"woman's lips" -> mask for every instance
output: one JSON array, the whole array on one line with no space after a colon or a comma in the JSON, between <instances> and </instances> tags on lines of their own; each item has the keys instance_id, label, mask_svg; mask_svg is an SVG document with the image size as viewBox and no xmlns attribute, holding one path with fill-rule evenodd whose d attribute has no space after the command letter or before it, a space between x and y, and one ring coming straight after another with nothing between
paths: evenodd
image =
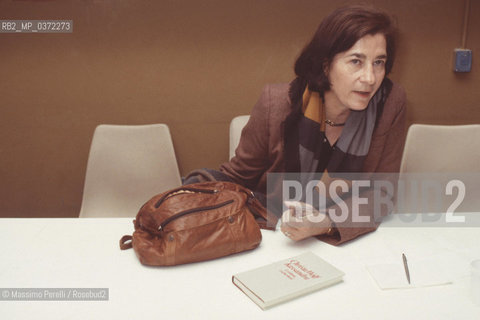
<instances>
[{"instance_id":1,"label":"woman's lips","mask_svg":"<svg viewBox=\"0 0 480 320\"><path fill-rule=\"evenodd\" d=\"M355 93L361 97L364 98L369 98L370 96L370 92L366 91L354 91L354 93Z\"/></svg>"}]
</instances>

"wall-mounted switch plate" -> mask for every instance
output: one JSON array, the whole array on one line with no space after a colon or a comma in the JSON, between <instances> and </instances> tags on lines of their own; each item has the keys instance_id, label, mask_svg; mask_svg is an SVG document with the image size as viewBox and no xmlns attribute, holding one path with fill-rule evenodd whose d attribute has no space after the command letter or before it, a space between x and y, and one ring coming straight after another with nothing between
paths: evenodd
<instances>
[{"instance_id":1,"label":"wall-mounted switch plate","mask_svg":"<svg viewBox=\"0 0 480 320\"><path fill-rule=\"evenodd\" d=\"M472 51L468 49L460 49L456 48L458 49L454 49L454 71L457 72L469 72L471 71L472 63Z\"/></svg>"}]
</instances>

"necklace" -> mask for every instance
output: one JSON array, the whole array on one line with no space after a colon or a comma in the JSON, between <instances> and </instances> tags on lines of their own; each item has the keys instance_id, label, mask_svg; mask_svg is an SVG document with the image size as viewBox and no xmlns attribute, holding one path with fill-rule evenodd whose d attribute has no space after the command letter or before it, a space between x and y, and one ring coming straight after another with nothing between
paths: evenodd
<instances>
[{"instance_id":1,"label":"necklace","mask_svg":"<svg viewBox=\"0 0 480 320\"><path fill-rule=\"evenodd\" d=\"M336 123L330 120L326 119L325 122L325 123L333 127L336 127L343 126L347 123L343 122L345 123Z\"/></svg>"}]
</instances>

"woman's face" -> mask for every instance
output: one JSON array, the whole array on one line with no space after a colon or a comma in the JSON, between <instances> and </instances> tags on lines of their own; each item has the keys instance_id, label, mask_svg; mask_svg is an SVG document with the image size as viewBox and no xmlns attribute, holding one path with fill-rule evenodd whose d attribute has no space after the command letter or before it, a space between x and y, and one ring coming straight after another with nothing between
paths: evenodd
<instances>
[{"instance_id":1,"label":"woman's face","mask_svg":"<svg viewBox=\"0 0 480 320\"><path fill-rule=\"evenodd\" d=\"M374 35L367 35L361 38L349 49L334 56L332 63L326 70L327 75L331 85L329 91L325 92L325 103L327 107L332 107L337 108L342 111L347 109L354 110L362 110L366 108L370 100L378 89L384 78L385 74L385 66L387 58L386 51L386 41L383 34L376 34Z\"/></svg>"}]
</instances>

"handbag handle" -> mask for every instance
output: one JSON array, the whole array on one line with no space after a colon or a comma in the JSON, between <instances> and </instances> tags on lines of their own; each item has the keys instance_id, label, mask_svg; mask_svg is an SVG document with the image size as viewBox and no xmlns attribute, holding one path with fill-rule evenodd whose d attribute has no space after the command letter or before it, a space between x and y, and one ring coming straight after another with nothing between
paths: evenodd
<instances>
[{"instance_id":1,"label":"handbag handle","mask_svg":"<svg viewBox=\"0 0 480 320\"><path fill-rule=\"evenodd\" d=\"M132 248L132 236L128 235L124 235L119 242L121 251L122 250L126 250Z\"/></svg>"}]
</instances>

